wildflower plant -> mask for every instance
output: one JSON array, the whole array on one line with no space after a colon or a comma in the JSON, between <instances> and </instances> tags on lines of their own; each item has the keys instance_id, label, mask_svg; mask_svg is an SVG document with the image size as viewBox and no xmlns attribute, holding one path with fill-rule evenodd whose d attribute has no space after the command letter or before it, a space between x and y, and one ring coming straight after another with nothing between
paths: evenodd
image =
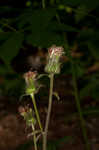
<instances>
[{"instance_id":1,"label":"wildflower plant","mask_svg":"<svg viewBox=\"0 0 99 150\"><path fill-rule=\"evenodd\" d=\"M60 68L61 66L60 59L64 53L63 48L64 47L58 47L54 45L48 49L47 63L45 67L45 71L47 74L38 75L36 71L32 72L33 71L30 71L24 74L24 78L26 83L26 95L30 95L34 108L34 110L36 118L34 118L32 109L27 107L25 108L21 107L21 109L19 111L21 115L22 116L23 116L26 121L26 123L27 125L32 127L32 133L33 137L34 145L35 150L37 150L37 143L38 137L37 135L38 131L42 135L43 145L42 143L42 148L43 150L47 150L47 140L48 128L50 120L51 110L52 104L52 100L53 94L56 94L53 91L53 87L54 75L60 73ZM45 125L43 128L42 125L36 103L35 99L35 95L38 91L41 86L38 82L38 79L45 75L47 75L49 77L50 81L49 96L48 109L46 118ZM39 126L39 130L36 130L35 129L35 125L37 122Z\"/></svg>"}]
</instances>

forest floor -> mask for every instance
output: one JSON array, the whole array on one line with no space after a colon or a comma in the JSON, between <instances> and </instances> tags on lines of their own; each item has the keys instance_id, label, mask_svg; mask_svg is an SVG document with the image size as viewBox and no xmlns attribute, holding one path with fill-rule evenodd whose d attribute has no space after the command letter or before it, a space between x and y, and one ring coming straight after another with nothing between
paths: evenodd
<instances>
[{"instance_id":1,"label":"forest floor","mask_svg":"<svg viewBox=\"0 0 99 150\"><path fill-rule=\"evenodd\" d=\"M72 87L68 81L67 81L65 76L60 77L62 78L56 79L55 83L57 83L57 86L53 88L59 93L60 98L59 102L55 97L53 97L53 101L52 110L49 128L48 137L48 141L52 141L48 144L53 146L53 148L48 150L85 150L85 146L83 140L83 138L80 126L79 117L75 112L77 112L74 98L71 94ZM11 99L7 97L0 97L0 150L33 150L33 144L32 147L29 143L32 139L33 138L27 136L30 132L30 130L26 128L26 126L25 122L18 112L18 108L20 104L19 102L12 103L13 100L14 102L14 98ZM88 115L90 116L85 116L87 133L89 142L91 147L91 149L89 150L99 150L99 116L92 116ZM47 97L43 93L41 98L40 96L40 101L38 101L38 107L41 118L41 122L42 120L43 124L46 116L47 108ZM87 101L89 102L83 105L82 103L82 107L87 107L93 104L89 103L90 100ZM56 144L59 143L61 144Z\"/></svg>"}]
</instances>

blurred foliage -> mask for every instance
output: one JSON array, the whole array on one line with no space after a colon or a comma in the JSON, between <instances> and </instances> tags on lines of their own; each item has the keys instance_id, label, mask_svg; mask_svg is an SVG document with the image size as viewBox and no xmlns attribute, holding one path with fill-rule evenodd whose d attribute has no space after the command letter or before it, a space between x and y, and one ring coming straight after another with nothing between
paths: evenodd
<instances>
[{"instance_id":1,"label":"blurred foliage","mask_svg":"<svg viewBox=\"0 0 99 150\"><path fill-rule=\"evenodd\" d=\"M16 0L13 4L13 2L6 3L0 6L0 60L4 64L0 63L0 78L4 80L0 81L1 87L0 85L1 91L8 91L12 89L17 89L14 87L21 85L21 81L19 76L15 72L12 67L11 64L12 61L19 52L21 48L23 48L24 43L30 44L36 47L47 48L54 44L63 46L68 43L69 45L70 52L76 54L81 53L82 55L78 57L73 57L73 61L77 78L81 86L79 91L81 99L89 95L93 97L94 99L98 99L99 95L98 93L99 83L99 76L98 72L99 68L99 28L98 30L99 22L98 18L99 14L99 0L93 0L95 1L89 0L51 0L45 1L44 5L43 3L44 1L36 0L32 1L33 0L23 1L19 4ZM63 63L62 73L67 74L71 74L71 68L69 60ZM14 78L8 78L9 74ZM67 42L64 39L64 34L65 34ZM98 66L95 69L91 68L94 66ZM41 8L44 6L45 4L45 8ZM64 52L67 52L66 48ZM75 49L75 44L77 46Z\"/></svg>"}]
</instances>

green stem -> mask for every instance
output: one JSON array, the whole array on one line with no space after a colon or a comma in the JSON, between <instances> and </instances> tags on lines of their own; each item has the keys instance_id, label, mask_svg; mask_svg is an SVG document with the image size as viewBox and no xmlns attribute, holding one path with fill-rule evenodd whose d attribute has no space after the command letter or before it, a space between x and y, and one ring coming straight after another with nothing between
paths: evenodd
<instances>
[{"instance_id":1,"label":"green stem","mask_svg":"<svg viewBox=\"0 0 99 150\"><path fill-rule=\"evenodd\" d=\"M39 115L36 104L34 94L31 94L32 101L34 108L37 119L41 132L43 132L42 124L41 123Z\"/></svg>"},{"instance_id":2,"label":"green stem","mask_svg":"<svg viewBox=\"0 0 99 150\"><path fill-rule=\"evenodd\" d=\"M50 74L50 84L49 95L49 99L48 110L46 120L44 133L43 138L43 150L46 150L47 146L47 139L48 129L50 118L52 105L52 101L53 91L53 86L54 74Z\"/></svg>"},{"instance_id":3,"label":"green stem","mask_svg":"<svg viewBox=\"0 0 99 150\"><path fill-rule=\"evenodd\" d=\"M72 76L74 89L75 93L74 91L75 96L75 100L77 109L79 114L81 127L83 136L85 142L86 150L90 150L90 146L88 142L87 134L85 125L85 121L83 117L82 111L80 103L80 98L79 98L77 85L76 78L75 70L72 58L70 53L68 44L65 33L63 31L64 43L65 43L64 46L67 51L67 55L69 58L71 63L72 71ZM61 24L60 17L59 18L58 14L56 14L56 17L59 24Z\"/></svg>"},{"instance_id":4,"label":"green stem","mask_svg":"<svg viewBox=\"0 0 99 150\"><path fill-rule=\"evenodd\" d=\"M65 44L66 42L65 49L66 47L68 57L70 58L72 71L72 76L74 89L75 99L77 109L79 114L81 127L83 136L85 142L86 150L90 150L90 146L88 140L86 129L86 125L85 121L83 117L82 111L80 103L80 100L78 92L77 84L75 70L73 61L69 50L67 41L64 33Z\"/></svg>"},{"instance_id":5,"label":"green stem","mask_svg":"<svg viewBox=\"0 0 99 150\"><path fill-rule=\"evenodd\" d=\"M80 103L80 98L79 98L77 84L75 72L73 64L73 62L71 62L72 64L72 76L74 88L75 94L74 92L75 96L76 106L79 114L81 126L83 136L86 146L86 150L90 150L90 148L87 135L86 129L86 125L85 121L83 117L82 111Z\"/></svg>"},{"instance_id":6,"label":"green stem","mask_svg":"<svg viewBox=\"0 0 99 150\"><path fill-rule=\"evenodd\" d=\"M33 135L34 148L36 150L37 150L37 145L36 138L36 134ZM35 130L34 125L32 123L32 129L34 133Z\"/></svg>"},{"instance_id":7,"label":"green stem","mask_svg":"<svg viewBox=\"0 0 99 150\"><path fill-rule=\"evenodd\" d=\"M45 0L42 0L42 7L44 10L45 6Z\"/></svg>"}]
</instances>

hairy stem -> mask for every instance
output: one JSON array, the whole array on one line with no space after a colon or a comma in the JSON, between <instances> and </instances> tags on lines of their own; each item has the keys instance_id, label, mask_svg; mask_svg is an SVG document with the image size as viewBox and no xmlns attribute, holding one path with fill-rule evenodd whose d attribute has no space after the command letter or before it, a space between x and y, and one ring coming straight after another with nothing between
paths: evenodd
<instances>
[{"instance_id":1,"label":"hairy stem","mask_svg":"<svg viewBox=\"0 0 99 150\"><path fill-rule=\"evenodd\" d=\"M50 86L49 95L49 99L48 110L46 120L44 133L43 138L43 150L46 150L47 146L47 141L48 129L50 118L52 105L52 101L53 91L53 86L54 74L50 74Z\"/></svg>"},{"instance_id":2,"label":"hairy stem","mask_svg":"<svg viewBox=\"0 0 99 150\"><path fill-rule=\"evenodd\" d=\"M43 132L42 124L41 123L38 111L35 100L34 94L31 94L32 101L34 108L37 119L41 132Z\"/></svg>"}]
</instances>

